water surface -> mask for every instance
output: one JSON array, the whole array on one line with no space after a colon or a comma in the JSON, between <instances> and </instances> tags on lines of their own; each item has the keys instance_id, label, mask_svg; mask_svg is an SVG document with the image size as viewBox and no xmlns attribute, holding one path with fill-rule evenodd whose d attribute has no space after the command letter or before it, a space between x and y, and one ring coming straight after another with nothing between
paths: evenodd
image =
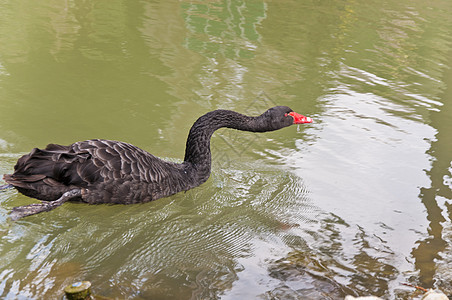
<instances>
[{"instance_id":1,"label":"water surface","mask_svg":"<svg viewBox=\"0 0 452 300\"><path fill-rule=\"evenodd\" d=\"M160 157L176 160L183 158L186 135L192 123L204 112L221 108L256 115L275 105L285 105L315 119L315 123L260 135L221 129L212 137L213 167L211 179L196 189L150 203L127 206L89 205L70 202L55 210L12 223L7 216L12 207L36 202L11 190L0 192L0 297L7 299L51 299L59 297L64 286L78 280L90 280L96 294L122 299L340 299L347 295L377 295L389 299L413 299L420 294L402 283L438 288L452 295L452 157L451 112L452 62L452 1L442 0L429 3L422 1L217 1L208 3L184 1L45 1L5 1L0 6L0 174L12 172L16 160L34 147L44 147L49 143L69 144L82 139L105 138L132 143Z\"/></svg>"}]
</instances>

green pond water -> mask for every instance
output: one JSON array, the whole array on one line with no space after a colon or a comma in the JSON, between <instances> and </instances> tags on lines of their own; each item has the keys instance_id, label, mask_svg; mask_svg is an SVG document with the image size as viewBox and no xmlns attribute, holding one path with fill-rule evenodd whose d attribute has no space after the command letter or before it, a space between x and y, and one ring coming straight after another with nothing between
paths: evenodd
<instances>
[{"instance_id":1,"label":"green pond water","mask_svg":"<svg viewBox=\"0 0 452 300\"><path fill-rule=\"evenodd\" d=\"M37 202L11 189L0 192L0 299L59 299L65 286L79 280L91 280L94 293L116 299L342 299L347 295L377 295L387 299L417 299L421 294L402 282L452 293L452 0L325 1L103 1L77 0L7 1L0 1L0 175L11 173L18 158L35 147L43 148L49 143L67 144L84 139L103 138L129 142L160 157L179 162L184 156L185 141L190 127L199 116L214 109L228 109L255 116L275 105L286 105L316 122L260 134L221 129L212 138L213 169L210 179L198 188L149 203L134 205L90 205L70 202L52 211L13 222L7 217L13 207Z\"/></svg>"}]
</instances>

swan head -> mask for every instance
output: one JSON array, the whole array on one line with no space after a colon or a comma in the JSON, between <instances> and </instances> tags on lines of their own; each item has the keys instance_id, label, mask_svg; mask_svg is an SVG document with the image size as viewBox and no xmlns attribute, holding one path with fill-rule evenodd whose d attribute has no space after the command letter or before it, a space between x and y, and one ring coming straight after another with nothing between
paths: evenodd
<instances>
[{"instance_id":1,"label":"swan head","mask_svg":"<svg viewBox=\"0 0 452 300\"><path fill-rule=\"evenodd\" d=\"M267 126L270 130L276 130L282 128L287 127L294 124L300 124L311 123L313 122L312 118L305 116L295 112L290 108L286 106L277 106L269 109L261 115Z\"/></svg>"}]
</instances>

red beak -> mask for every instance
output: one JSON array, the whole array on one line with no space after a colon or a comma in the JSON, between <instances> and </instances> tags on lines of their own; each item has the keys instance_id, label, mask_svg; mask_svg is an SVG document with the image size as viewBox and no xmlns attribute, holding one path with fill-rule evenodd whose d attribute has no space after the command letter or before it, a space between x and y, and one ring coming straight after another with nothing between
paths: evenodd
<instances>
[{"instance_id":1,"label":"red beak","mask_svg":"<svg viewBox=\"0 0 452 300\"><path fill-rule=\"evenodd\" d=\"M295 112L291 112L288 114L294 118L294 124L298 124L311 123L313 122L312 118L304 116Z\"/></svg>"}]
</instances>

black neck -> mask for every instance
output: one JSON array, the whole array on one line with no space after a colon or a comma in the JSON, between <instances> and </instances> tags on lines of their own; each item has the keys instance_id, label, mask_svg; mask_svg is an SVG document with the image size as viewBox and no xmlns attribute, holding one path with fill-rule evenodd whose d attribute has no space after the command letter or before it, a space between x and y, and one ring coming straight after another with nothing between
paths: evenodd
<instances>
[{"instance_id":1,"label":"black neck","mask_svg":"<svg viewBox=\"0 0 452 300\"><path fill-rule=\"evenodd\" d=\"M184 162L189 164L195 168L197 175L201 177L203 181L207 180L210 174L211 164L210 140L213 133L220 128L226 127L244 131L252 131L257 132L263 126L259 126L260 121L260 117L251 117L240 114L236 112L225 110L217 110L208 113L200 117L194 124L190 130L186 145L186 148Z\"/></svg>"}]
</instances>

